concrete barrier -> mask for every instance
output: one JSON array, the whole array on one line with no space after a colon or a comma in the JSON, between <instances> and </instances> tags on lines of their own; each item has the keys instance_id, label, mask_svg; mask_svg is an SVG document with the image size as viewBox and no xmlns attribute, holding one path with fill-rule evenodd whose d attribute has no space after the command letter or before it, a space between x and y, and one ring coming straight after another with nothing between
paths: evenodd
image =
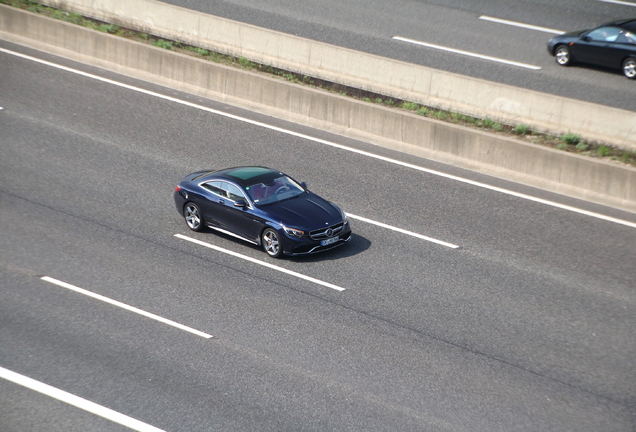
<instances>
[{"instance_id":1,"label":"concrete barrier","mask_svg":"<svg viewBox=\"0 0 636 432\"><path fill-rule=\"evenodd\" d=\"M0 5L0 38L181 90L222 101L288 120L444 162L629 211L636 212L636 169L563 152L429 119L401 110L391 109L291 83L265 75L229 67L102 33L5 6Z\"/></svg>"},{"instance_id":2,"label":"concrete barrier","mask_svg":"<svg viewBox=\"0 0 636 432\"><path fill-rule=\"evenodd\" d=\"M636 113L468 77L339 47L205 14L152 0L41 0L42 2L109 22L115 22L128 27L239 57L243 56L253 61L381 94L479 117L489 117L508 124L527 124L536 130L559 135L573 131L589 141L599 141L636 151Z\"/></svg>"}]
</instances>

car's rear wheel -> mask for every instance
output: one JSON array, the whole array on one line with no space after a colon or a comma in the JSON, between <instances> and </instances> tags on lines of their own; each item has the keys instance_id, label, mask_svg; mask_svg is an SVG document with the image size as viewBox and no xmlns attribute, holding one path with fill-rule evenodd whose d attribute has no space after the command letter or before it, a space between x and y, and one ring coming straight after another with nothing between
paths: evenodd
<instances>
[{"instance_id":1,"label":"car's rear wheel","mask_svg":"<svg viewBox=\"0 0 636 432\"><path fill-rule=\"evenodd\" d=\"M557 63L562 66L567 66L572 63L572 59L570 50L567 45L558 45L555 51L555 58Z\"/></svg>"},{"instance_id":2,"label":"car's rear wheel","mask_svg":"<svg viewBox=\"0 0 636 432\"><path fill-rule=\"evenodd\" d=\"M195 204L189 201L184 207L184 217L187 224L190 229L194 231L201 231L204 227L204 222L199 207Z\"/></svg>"},{"instance_id":3,"label":"car's rear wheel","mask_svg":"<svg viewBox=\"0 0 636 432\"><path fill-rule=\"evenodd\" d=\"M625 76L630 79L636 79L636 59L631 57L629 57L623 62L622 69Z\"/></svg>"},{"instance_id":4,"label":"car's rear wheel","mask_svg":"<svg viewBox=\"0 0 636 432\"><path fill-rule=\"evenodd\" d=\"M272 257L277 258L282 255L282 249L278 233L274 230L270 228L266 228L263 232L261 236L261 241L263 248L268 255Z\"/></svg>"}]
</instances>

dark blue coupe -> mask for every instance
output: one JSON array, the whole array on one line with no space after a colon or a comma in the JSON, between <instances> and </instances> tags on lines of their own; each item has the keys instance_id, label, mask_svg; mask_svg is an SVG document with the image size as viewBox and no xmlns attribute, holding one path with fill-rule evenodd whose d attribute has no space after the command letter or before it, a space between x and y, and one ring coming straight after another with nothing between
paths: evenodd
<instances>
[{"instance_id":1,"label":"dark blue coupe","mask_svg":"<svg viewBox=\"0 0 636 432\"><path fill-rule=\"evenodd\" d=\"M230 168L216 171L210 170L197 171L184 177L175 188L174 197L177 211L183 216L190 230L199 231L207 227L261 246L271 257L278 257L283 254L300 255L315 253L342 245L351 239L351 229L346 214L336 205L309 191L304 182L300 183L280 171L258 166Z\"/></svg>"}]
</instances>

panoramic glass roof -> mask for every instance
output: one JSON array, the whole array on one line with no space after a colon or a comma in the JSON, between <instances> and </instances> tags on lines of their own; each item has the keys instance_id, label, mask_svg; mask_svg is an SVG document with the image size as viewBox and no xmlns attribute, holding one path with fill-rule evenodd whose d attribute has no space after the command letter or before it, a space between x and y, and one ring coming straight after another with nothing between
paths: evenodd
<instances>
[{"instance_id":1,"label":"panoramic glass roof","mask_svg":"<svg viewBox=\"0 0 636 432\"><path fill-rule=\"evenodd\" d=\"M231 176L245 181L264 174L269 174L273 172L271 169L262 167L242 167L227 171L227 175L231 175ZM275 173L278 174L278 172Z\"/></svg>"}]
</instances>

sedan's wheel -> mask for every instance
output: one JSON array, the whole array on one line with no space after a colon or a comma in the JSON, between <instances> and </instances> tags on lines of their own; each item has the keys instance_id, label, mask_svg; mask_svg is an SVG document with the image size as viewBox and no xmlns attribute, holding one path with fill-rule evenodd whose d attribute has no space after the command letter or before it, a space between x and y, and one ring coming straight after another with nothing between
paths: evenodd
<instances>
[{"instance_id":1,"label":"sedan's wheel","mask_svg":"<svg viewBox=\"0 0 636 432\"><path fill-rule=\"evenodd\" d=\"M556 61L559 65L566 66L570 65L572 61L571 59L571 55L570 50L567 45L559 45L556 50L555 55Z\"/></svg>"},{"instance_id":2,"label":"sedan's wheel","mask_svg":"<svg viewBox=\"0 0 636 432\"><path fill-rule=\"evenodd\" d=\"M263 231L261 239L262 239L262 245L267 254L275 258L280 257L282 253L282 249L281 247L278 233L274 229L268 228Z\"/></svg>"},{"instance_id":3,"label":"sedan's wheel","mask_svg":"<svg viewBox=\"0 0 636 432\"><path fill-rule=\"evenodd\" d=\"M185 220L189 228L194 231L200 231L203 229L204 225L200 210L196 204L189 202L184 208L184 214Z\"/></svg>"},{"instance_id":4,"label":"sedan's wheel","mask_svg":"<svg viewBox=\"0 0 636 432\"><path fill-rule=\"evenodd\" d=\"M630 79L636 79L636 59L631 57L629 57L624 61L622 66L623 68L623 72L626 77Z\"/></svg>"}]
</instances>

